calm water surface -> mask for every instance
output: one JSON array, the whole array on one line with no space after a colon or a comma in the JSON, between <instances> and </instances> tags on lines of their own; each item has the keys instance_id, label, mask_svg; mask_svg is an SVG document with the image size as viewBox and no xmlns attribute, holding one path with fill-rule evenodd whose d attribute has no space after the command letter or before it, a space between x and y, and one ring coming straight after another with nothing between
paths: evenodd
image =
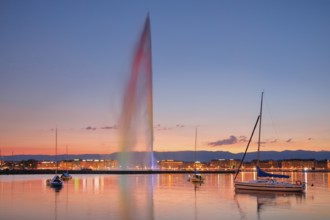
<instances>
[{"instance_id":1,"label":"calm water surface","mask_svg":"<svg viewBox=\"0 0 330 220\"><path fill-rule=\"evenodd\" d=\"M132 175L74 175L72 180L65 182L61 190L54 190L46 185L46 179L54 175L18 175L0 176L0 220L19 219L80 219L139 219L143 220L152 219L314 219L330 219L330 173L291 173L292 181L299 179L308 182L309 186L304 194L280 193L270 193L234 192L233 174L205 174L206 180L203 185L195 185L187 181L188 174ZM238 178L247 180L255 178L253 173L243 173ZM314 186L310 187L313 182Z\"/></svg>"}]
</instances>

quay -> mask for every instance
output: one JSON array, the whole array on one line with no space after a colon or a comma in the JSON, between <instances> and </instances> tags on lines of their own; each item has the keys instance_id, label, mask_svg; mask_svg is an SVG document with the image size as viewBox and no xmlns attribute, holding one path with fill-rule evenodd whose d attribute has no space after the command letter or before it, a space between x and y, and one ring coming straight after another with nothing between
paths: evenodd
<instances>
[{"instance_id":1,"label":"quay","mask_svg":"<svg viewBox=\"0 0 330 220\"><path fill-rule=\"evenodd\" d=\"M190 170L89 170L85 169L87 170L70 170L69 173L72 174L187 174L194 173L194 171ZM43 174L54 174L54 170L48 169L50 170L0 170L0 175L24 175ZM228 174L233 174L237 171L233 170L218 170L214 171L214 170L210 171L204 170L206 171L199 171L199 173L211 173L215 174L219 173ZM60 174L67 171L65 170L58 170L59 175Z\"/></svg>"}]
</instances>

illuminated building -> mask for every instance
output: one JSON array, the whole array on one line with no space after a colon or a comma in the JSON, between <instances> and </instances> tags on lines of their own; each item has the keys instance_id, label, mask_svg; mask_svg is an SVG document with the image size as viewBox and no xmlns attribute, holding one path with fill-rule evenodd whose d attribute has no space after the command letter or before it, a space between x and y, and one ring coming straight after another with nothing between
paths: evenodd
<instances>
[{"instance_id":1,"label":"illuminated building","mask_svg":"<svg viewBox=\"0 0 330 220\"><path fill-rule=\"evenodd\" d=\"M56 162L52 161L40 161L42 162L38 162L37 167L37 169L56 169Z\"/></svg>"},{"instance_id":2,"label":"illuminated building","mask_svg":"<svg viewBox=\"0 0 330 220\"><path fill-rule=\"evenodd\" d=\"M167 160L162 160L158 162L160 169L173 170L179 170L183 169L183 161Z\"/></svg>"},{"instance_id":3,"label":"illuminated building","mask_svg":"<svg viewBox=\"0 0 330 220\"><path fill-rule=\"evenodd\" d=\"M96 160L88 159L86 160L81 160L80 163L80 169L84 169L101 170L106 170L113 169L118 167L118 162L115 160L102 160L94 159Z\"/></svg>"},{"instance_id":4,"label":"illuminated building","mask_svg":"<svg viewBox=\"0 0 330 220\"><path fill-rule=\"evenodd\" d=\"M260 161L259 164L260 168L264 168L268 169L267 168L269 169L280 168L280 164L282 164L278 161L271 160L267 160L265 161Z\"/></svg>"},{"instance_id":5,"label":"illuminated building","mask_svg":"<svg viewBox=\"0 0 330 220\"><path fill-rule=\"evenodd\" d=\"M303 160L293 159L291 160L283 160L282 163L282 169L305 169L303 168L311 169L315 169L317 162L317 161L313 159L311 160Z\"/></svg>"},{"instance_id":6,"label":"illuminated building","mask_svg":"<svg viewBox=\"0 0 330 220\"><path fill-rule=\"evenodd\" d=\"M240 160L230 159L219 159L217 160L211 160L210 165L210 169L216 170L223 169L234 169L238 167L240 163Z\"/></svg>"}]
</instances>

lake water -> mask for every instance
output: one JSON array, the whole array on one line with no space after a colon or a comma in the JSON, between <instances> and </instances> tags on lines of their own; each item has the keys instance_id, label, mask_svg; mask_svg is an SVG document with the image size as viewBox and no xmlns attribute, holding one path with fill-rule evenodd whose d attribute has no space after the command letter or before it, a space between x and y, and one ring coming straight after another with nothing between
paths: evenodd
<instances>
[{"instance_id":1,"label":"lake water","mask_svg":"<svg viewBox=\"0 0 330 220\"><path fill-rule=\"evenodd\" d=\"M101 219L139 219L143 220L154 219L291 219L330 219L330 173L291 173L291 174L293 182L298 179L309 182L305 193L294 194L290 193L257 193L249 192L239 193L234 191L233 174L205 174L206 180L204 184L198 185L187 182L188 174L120 175L74 175L72 180L65 182L61 190L55 190L46 185L46 180L54 175L0 175L0 220L27 219L63 219L78 220L91 219L96 220ZM249 179L254 178L255 173L243 173L239 175L239 179Z\"/></svg>"}]
</instances>

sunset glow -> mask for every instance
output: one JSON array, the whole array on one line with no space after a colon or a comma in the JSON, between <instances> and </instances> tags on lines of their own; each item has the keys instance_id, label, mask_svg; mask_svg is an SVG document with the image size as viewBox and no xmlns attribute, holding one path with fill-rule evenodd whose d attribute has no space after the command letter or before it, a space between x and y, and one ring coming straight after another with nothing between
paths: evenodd
<instances>
[{"instance_id":1,"label":"sunset glow","mask_svg":"<svg viewBox=\"0 0 330 220\"><path fill-rule=\"evenodd\" d=\"M2 156L25 154L55 154L54 127L58 127L58 154L65 154L65 146L68 145L70 154L108 154L120 151L127 151L126 146L135 146L131 150L177 151L194 149L194 129L198 126L197 150L243 152L259 111L260 92L265 91L262 142L262 150L297 150L330 151L330 86L329 62L330 52L330 4L326 1L289 1L257 2L236 4L230 1L191 2L187 1L133 1L128 4L121 2L86 2L78 7L76 1L54 4L47 1L1 1L0 8L2 14L0 44L0 146ZM253 138L251 151L255 151L257 138Z\"/></svg>"}]
</instances>

